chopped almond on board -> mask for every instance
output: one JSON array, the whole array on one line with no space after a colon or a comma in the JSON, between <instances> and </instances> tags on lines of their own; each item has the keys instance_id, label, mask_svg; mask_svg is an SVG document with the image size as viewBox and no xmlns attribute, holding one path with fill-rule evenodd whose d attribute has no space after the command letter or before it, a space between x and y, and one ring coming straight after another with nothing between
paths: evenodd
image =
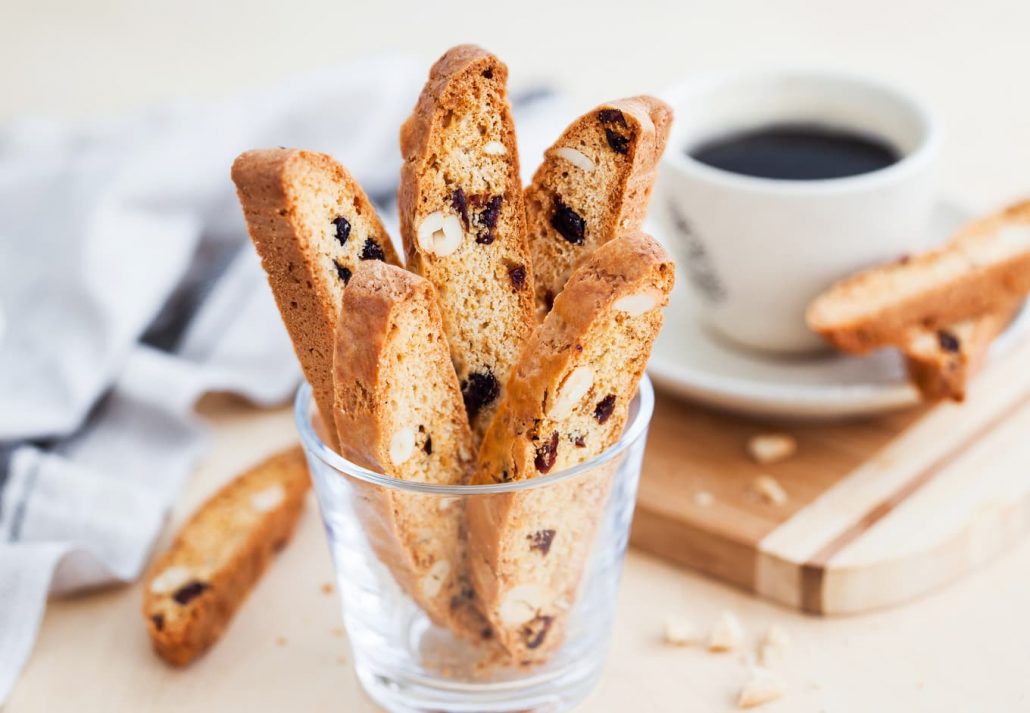
<instances>
[{"instance_id":1,"label":"chopped almond on board","mask_svg":"<svg viewBox=\"0 0 1030 713\"><path fill-rule=\"evenodd\" d=\"M744 685L738 697L738 705L742 708L753 708L781 698L785 692L785 684L780 678L771 672L761 668L754 668L751 676Z\"/></svg>"},{"instance_id":2,"label":"chopped almond on board","mask_svg":"<svg viewBox=\"0 0 1030 713\"><path fill-rule=\"evenodd\" d=\"M702 490L703 491L698 491L693 494L693 500L694 504L700 507L710 507L714 502L715 498L710 492Z\"/></svg>"},{"instance_id":3,"label":"chopped almond on board","mask_svg":"<svg viewBox=\"0 0 1030 713\"><path fill-rule=\"evenodd\" d=\"M743 629L738 618L729 611L723 611L713 626L708 638L708 650L714 652L725 652L737 649L742 642L744 635Z\"/></svg>"},{"instance_id":4,"label":"chopped almond on board","mask_svg":"<svg viewBox=\"0 0 1030 713\"><path fill-rule=\"evenodd\" d=\"M781 433L774 433L770 434L761 434L751 437L747 444L747 451L754 461L760 464L765 465L782 461L792 456L797 451L797 442L793 436Z\"/></svg>"},{"instance_id":5,"label":"chopped almond on board","mask_svg":"<svg viewBox=\"0 0 1030 713\"><path fill-rule=\"evenodd\" d=\"M785 504L788 500L788 496L786 492L777 480L768 475L761 475L754 480L752 484L752 488L756 494L769 504L777 506Z\"/></svg>"},{"instance_id":6,"label":"chopped almond on board","mask_svg":"<svg viewBox=\"0 0 1030 713\"><path fill-rule=\"evenodd\" d=\"M666 619L663 632L663 639L665 643L674 646L685 646L697 643L698 639L698 634L693 622L683 618L670 616Z\"/></svg>"}]
</instances>

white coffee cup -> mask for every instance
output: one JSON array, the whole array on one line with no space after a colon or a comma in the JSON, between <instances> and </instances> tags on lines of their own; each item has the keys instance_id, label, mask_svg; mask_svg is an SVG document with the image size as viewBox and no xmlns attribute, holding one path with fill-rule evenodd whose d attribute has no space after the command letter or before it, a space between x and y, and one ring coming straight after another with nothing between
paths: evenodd
<instances>
[{"instance_id":1,"label":"white coffee cup","mask_svg":"<svg viewBox=\"0 0 1030 713\"><path fill-rule=\"evenodd\" d=\"M852 272L928 247L927 225L934 200L933 168L940 144L940 129L927 108L907 94L881 81L832 72L807 70L780 70L704 77L679 86L666 94L676 117L661 165L652 212L678 257L681 280L690 284L699 297L702 318L717 332L741 346L777 352L803 352L818 349L823 343L805 327L804 312L810 300L836 280ZM753 177L710 167L687 154L706 141L774 124L811 124L855 132L884 140L900 152L900 160L885 168L840 179L788 180Z\"/></svg>"}]
</instances>

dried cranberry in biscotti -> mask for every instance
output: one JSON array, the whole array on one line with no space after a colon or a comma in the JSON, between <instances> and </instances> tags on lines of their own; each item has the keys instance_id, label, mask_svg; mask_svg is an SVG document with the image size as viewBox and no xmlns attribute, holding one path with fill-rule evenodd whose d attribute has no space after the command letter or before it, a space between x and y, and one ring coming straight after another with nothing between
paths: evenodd
<instances>
[{"instance_id":1,"label":"dried cranberry in biscotti","mask_svg":"<svg viewBox=\"0 0 1030 713\"><path fill-rule=\"evenodd\" d=\"M468 418L473 419L481 409L495 401L500 393L500 385L491 370L486 370L481 372L472 372L461 385L462 394Z\"/></svg>"},{"instance_id":2,"label":"dried cranberry in biscotti","mask_svg":"<svg viewBox=\"0 0 1030 713\"><path fill-rule=\"evenodd\" d=\"M544 641L549 630L553 622L554 616L538 615L526 624L523 631L526 641L526 648L531 649L538 648Z\"/></svg>"},{"instance_id":3,"label":"dried cranberry in biscotti","mask_svg":"<svg viewBox=\"0 0 1030 713\"><path fill-rule=\"evenodd\" d=\"M451 205L454 210L461 218L466 229L470 228L468 209L468 203L464 192L461 188L457 188L452 192L451 199Z\"/></svg>"},{"instance_id":4,"label":"dried cranberry in biscotti","mask_svg":"<svg viewBox=\"0 0 1030 713\"><path fill-rule=\"evenodd\" d=\"M345 245L349 237L351 230L351 224L344 216L337 216L332 222L336 228L335 237L341 246Z\"/></svg>"},{"instance_id":5,"label":"dried cranberry in biscotti","mask_svg":"<svg viewBox=\"0 0 1030 713\"><path fill-rule=\"evenodd\" d=\"M584 243L586 226L585 221L580 215L562 201L561 197L555 197L554 201L555 209L551 221L552 227L568 242L575 245L580 245Z\"/></svg>"},{"instance_id":6,"label":"dried cranberry in biscotti","mask_svg":"<svg viewBox=\"0 0 1030 713\"><path fill-rule=\"evenodd\" d=\"M594 414L594 418L600 424L604 424L610 417L614 409L616 398L615 394L609 394L596 404Z\"/></svg>"},{"instance_id":7,"label":"dried cranberry in biscotti","mask_svg":"<svg viewBox=\"0 0 1030 713\"><path fill-rule=\"evenodd\" d=\"M604 127L607 142L614 152L626 155L631 137L625 133L630 130L622 111L614 109L605 109L598 112L598 118Z\"/></svg>"},{"instance_id":8,"label":"dried cranberry in biscotti","mask_svg":"<svg viewBox=\"0 0 1030 713\"><path fill-rule=\"evenodd\" d=\"M957 353L960 351L961 345L959 338L952 333L946 330L939 330L937 334L939 346L944 351L951 353Z\"/></svg>"},{"instance_id":9,"label":"dried cranberry in biscotti","mask_svg":"<svg viewBox=\"0 0 1030 713\"><path fill-rule=\"evenodd\" d=\"M522 289L525 283L527 272L525 266L521 265L516 265L508 269L508 275L512 285L513 290L517 291Z\"/></svg>"},{"instance_id":10,"label":"dried cranberry in biscotti","mask_svg":"<svg viewBox=\"0 0 1030 713\"><path fill-rule=\"evenodd\" d=\"M362 251L359 257L362 260L377 260L382 261L386 258L382 247L375 241L370 238L367 238L363 246Z\"/></svg>"},{"instance_id":11,"label":"dried cranberry in biscotti","mask_svg":"<svg viewBox=\"0 0 1030 713\"><path fill-rule=\"evenodd\" d=\"M494 232L499 216L503 198L499 195L492 197L487 201L483 210L479 212L475 222L481 227L476 237L476 243L487 245L494 243Z\"/></svg>"},{"instance_id":12,"label":"dried cranberry in biscotti","mask_svg":"<svg viewBox=\"0 0 1030 713\"><path fill-rule=\"evenodd\" d=\"M530 549L539 551L542 555L546 556L549 552L556 532L554 529L543 529L526 536L530 543Z\"/></svg>"},{"instance_id":13,"label":"dried cranberry in biscotti","mask_svg":"<svg viewBox=\"0 0 1030 713\"><path fill-rule=\"evenodd\" d=\"M352 276L352 271L348 268L344 266L340 265L340 263L334 260L334 263L338 276L346 286L348 284Z\"/></svg>"},{"instance_id":14,"label":"dried cranberry in biscotti","mask_svg":"<svg viewBox=\"0 0 1030 713\"><path fill-rule=\"evenodd\" d=\"M558 432L554 431L547 442L537 448L534 463L535 467L540 473L545 474L549 472L555 464L557 457L559 438Z\"/></svg>"},{"instance_id":15,"label":"dried cranberry in biscotti","mask_svg":"<svg viewBox=\"0 0 1030 713\"><path fill-rule=\"evenodd\" d=\"M194 580L178 589L173 595L173 599L180 605L186 605L209 588L209 584L196 580Z\"/></svg>"}]
</instances>

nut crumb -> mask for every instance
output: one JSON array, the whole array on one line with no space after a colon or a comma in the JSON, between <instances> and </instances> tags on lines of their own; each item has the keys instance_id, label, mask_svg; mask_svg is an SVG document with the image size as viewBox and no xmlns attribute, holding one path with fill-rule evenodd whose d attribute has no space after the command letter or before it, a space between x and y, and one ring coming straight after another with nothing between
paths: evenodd
<instances>
[{"instance_id":1,"label":"nut crumb","mask_svg":"<svg viewBox=\"0 0 1030 713\"><path fill-rule=\"evenodd\" d=\"M752 459L759 464L766 465L782 461L792 456L797 451L797 443L795 438L791 435L779 433L761 434L751 437L747 444L747 450Z\"/></svg>"},{"instance_id":2,"label":"nut crumb","mask_svg":"<svg viewBox=\"0 0 1030 713\"><path fill-rule=\"evenodd\" d=\"M693 494L693 501L696 506L707 508L714 504L715 498L709 491L698 491Z\"/></svg>"},{"instance_id":3,"label":"nut crumb","mask_svg":"<svg viewBox=\"0 0 1030 713\"><path fill-rule=\"evenodd\" d=\"M749 708L756 707L781 698L785 692L785 685L781 679L773 673L761 668L754 668L751 676L744 685L738 697L738 704L740 708Z\"/></svg>"},{"instance_id":4,"label":"nut crumb","mask_svg":"<svg viewBox=\"0 0 1030 713\"><path fill-rule=\"evenodd\" d=\"M286 645L287 641L286 637L282 636L278 636L275 641L276 645L282 647Z\"/></svg>"},{"instance_id":5,"label":"nut crumb","mask_svg":"<svg viewBox=\"0 0 1030 713\"><path fill-rule=\"evenodd\" d=\"M346 657L341 655L336 657L336 663L339 665L346 665L347 663L347 659Z\"/></svg>"},{"instance_id":6,"label":"nut crumb","mask_svg":"<svg viewBox=\"0 0 1030 713\"><path fill-rule=\"evenodd\" d=\"M790 646L790 638L786 631L778 625L772 624L759 644L757 655L759 664L766 668L771 668L781 660Z\"/></svg>"},{"instance_id":7,"label":"nut crumb","mask_svg":"<svg viewBox=\"0 0 1030 713\"><path fill-rule=\"evenodd\" d=\"M736 616L728 611L723 611L711 629L708 640L708 650L712 652L727 652L737 649L743 640L744 634L742 626Z\"/></svg>"},{"instance_id":8,"label":"nut crumb","mask_svg":"<svg viewBox=\"0 0 1030 713\"><path fill-rule=\"evenodd\" d=\"M761 475L754 480L752 486L754 491L761 499L769 504L777 506L785 504L788 500L788 496L786 492L777 480L768 475Z\"/></svg>"},{"instance_id":9,"label":"nut crumb","mask_svg":"<svg viewBox=\"0 0 1030 713\"><path fill-rule=\"evenodd\" d=\"M663 639L665 643L671 646L685 646L697 643L699 639L696 628L692 622L681 617L670 616L665 621L663 633Z\"/></svg>"},{"instance_id":10,"label":"nut crumb","mask_svg":"<svg viewBox=\"0 0 1030 713\"><path fill-rule=\"evenodd\" d=\"M321 590L324 594L328 595L332 594L334 590L334 585L330 582L326 582L321 585Z\"/></svg>"},{"instance_id":11,"label":"nut crumb","mask_svg":"<svg viewBox=\"0 0 1030 713\"><path fill-rule=\"evenodd\" d=\"M344 629L341 627L335 627L330 630L331 635L338 638L342 638L344 635Z\"/></svg>"}]
</instances>

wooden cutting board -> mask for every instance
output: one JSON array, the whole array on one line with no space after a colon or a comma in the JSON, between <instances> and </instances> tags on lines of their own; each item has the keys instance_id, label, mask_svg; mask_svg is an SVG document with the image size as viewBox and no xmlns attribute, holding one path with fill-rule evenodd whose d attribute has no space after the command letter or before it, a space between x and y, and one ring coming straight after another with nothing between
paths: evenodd
<instances>
[{"instance_id":1,"label":"wooden cutting board","mask_svg":"<svg viewBox=\"0 0 1030 713\"><path fill-rule=\"evenodd\" d=\"M965 405L944 404L852 423L787 425L717 413L659 395L646 456L631 541L636 547L734 584L791 607L818 614L847 614L897 604L931 591L975 569L1030 530L1030 340L1026 340L987 368L972 386ZM750 436L775 431L790 432L800 445L792 459L760 467L746 455L745 444ZM753 492L753 480L762 473L773 476L790 496L780 507L765 502Z\"/></svg>"}]
</instances>

